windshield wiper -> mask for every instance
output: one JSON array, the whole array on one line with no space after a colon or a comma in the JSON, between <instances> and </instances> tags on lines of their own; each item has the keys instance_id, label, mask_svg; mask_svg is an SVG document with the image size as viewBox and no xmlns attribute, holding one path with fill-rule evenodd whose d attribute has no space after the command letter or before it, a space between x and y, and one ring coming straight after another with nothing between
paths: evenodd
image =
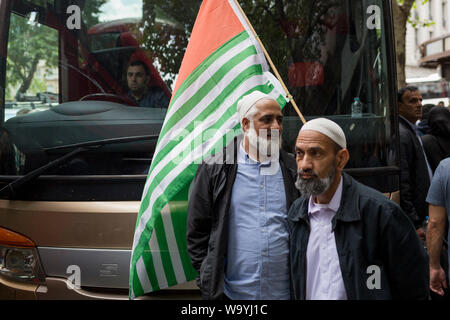
<instances>
[{"instance_id":1,"label":"windshield wiper","mask_svg":"<svg viewBox=\"0 0 450 320\"><path fill-rule=\"evenodd\" d=\"M114 144L132 142L144 140L153 140L157 139L160 135L144 135L140 136L134 136L114 138L99 140L90 141L73 144L47 148L42 149L46 152L72 148L90 147L95 146L93 147L99 146L99 147L110 144Z\"/></svg>"},{"instance_id":2,"label":"windshield wiper","mask_svg":"<svg viewBox=\"0 0 450 320\"><path fill-rule=\"evenodd\" d=\"M82 152L89 150L100 148L106 145L131 142L145 140L156 140L160 135L144 135L142 136L135 136L115 138L83 142L74 144L48 148L43 149L45 152L49 152L64 149L75 149L62 156L32 171L8 184L0 190L0 196L6 195L10 197L14 196L18 189L41 175L46 171L63 163L72 157Z\"/></svg>"}]
</instances>

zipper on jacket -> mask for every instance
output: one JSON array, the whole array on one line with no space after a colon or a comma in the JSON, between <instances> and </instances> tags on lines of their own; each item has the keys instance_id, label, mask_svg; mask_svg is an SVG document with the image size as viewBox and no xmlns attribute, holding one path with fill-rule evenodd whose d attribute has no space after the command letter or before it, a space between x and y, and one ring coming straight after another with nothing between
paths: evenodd
<instances>
[{"instance_id":1,"label":"zipper on jacket","mask_svg":"<svg viewBox=\"0 0 450 320\"><path fill-rule=\"evenodd\" d=\"M311 233L311 227L310 222L308 216L305 220L306 223L308 228L307 232L306 247L304 253L303 259L304 263L304 285L303 283L304 289L304 300L306 300L307 294L307 249L309 241L310 231Z\"/></svg>"}]
</instances>

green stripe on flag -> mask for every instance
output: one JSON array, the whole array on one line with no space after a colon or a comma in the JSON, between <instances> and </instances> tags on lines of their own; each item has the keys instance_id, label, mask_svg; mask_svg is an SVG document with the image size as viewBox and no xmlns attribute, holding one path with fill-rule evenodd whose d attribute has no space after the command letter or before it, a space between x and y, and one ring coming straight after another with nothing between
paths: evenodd
<instances>
[{"instance_id":1,"label":"green stripe on flag","mask_svg":"<svg viewBox=\"0 0 450 320\"><path fill-rule=\"evenodd\" d=\"M142 287L138 277L137 274L136 264L133 264L132 271L132 272L134 275L135 276L130 276L129 282L133 285L132 286L134 294L135 297L140 296L144 294L144 291Z\"/></svg>"},{"instance_id":2,"label":"green stripe on flag","mask_svg":"<svg viewBox=\"0 0 450 320\"><path fill-rule=\"evenodd\" d=\"M197 271L193 268L191 260L187 250L186 241L187 212L188 202L188 198L189 188L190 184L186 184L183 189L176 194L169 203L169 206L173 224L173 228L175 232L176 241L178 246L181 260L185 274L186 279L194 279L197 275Z\"/></svg>"},{"instance_id":3,"label":"green stripe on flag","mask_svg":"<svg viewBox=\"0 0 450 320\"><path fill-rule=\"evenodd\" d=\"M161 214L157 214L154 223L154 232L156 232L157 240L161 256L161 258L168 285L171 286L177 284L177 283L172 263L168 246L165 233L162 219ZM160 211L162 210L162 206Z\"/></svg>"},{"instance_id":4,"label":"green stripe on flag","mask_svg":"<svg viewBox=\"0 0 450 320\"><path fill-rule=\"evenodd\" d=\"M146 270L151 285L154 291L160 289L156 274L155 272L153 259L149 245L148 240L146 244L145 244L142 256Z\"/></svg>"}]
</instances>

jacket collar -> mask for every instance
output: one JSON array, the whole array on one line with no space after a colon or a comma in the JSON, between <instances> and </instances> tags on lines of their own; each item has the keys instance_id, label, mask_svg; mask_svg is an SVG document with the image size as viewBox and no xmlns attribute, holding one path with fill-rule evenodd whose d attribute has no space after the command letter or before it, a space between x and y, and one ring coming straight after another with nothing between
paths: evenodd
<instances>
[{"instance_id":1,"label":"jacket collar","mask_svg":"<svg viewBox=\"0 0 450 320\"><path fill-rule=\"evenodd\" d=\"M403 116L399 115L398 120L399 118L399 123L404 123L402 124L408 128L408 130L409 130L414 133L416 132L416 125L405 118Z\"/></svg>"},{"instance_id":2,"label":"jacket collar","mask_svg":"<svg viewBox=\"0 0 450 320\"><path fill-rule=\"evenodd\" d=\"M344 172L342 173L343 185L342 196L339 208L333 221L333 230L337 221L335 220L340 220L346 222L358 221L361 220L361 215L359 209L359 189L357 186L357 182L350 176ZM309 199L304 197L303 197L298 211L289 219L295 221L301 220L308 221L308 203Z\"/></svg>"}]
</instances>

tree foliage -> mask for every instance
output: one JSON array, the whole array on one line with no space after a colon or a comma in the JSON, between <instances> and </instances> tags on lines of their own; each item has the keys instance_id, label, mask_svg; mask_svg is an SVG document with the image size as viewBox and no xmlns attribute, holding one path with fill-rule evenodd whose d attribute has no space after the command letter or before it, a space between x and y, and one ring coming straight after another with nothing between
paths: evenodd
<instances>
[{"instance_id":1,"label":"tree foliage","mask_svg":"<svg viewBox=\"0 0 450 320\"><path fill-rule=\"evenodd\" d=\"M58 52L58 37L56 31L38 23L34 23L25 18L18 15L12 14L11 19L8 47L7 68L7 82L9 87L14 87L20 84L19 88L16 95L20 93L25 94L31 85L40 60L44 60L47 68L50 69L57 66Z\"/></svg>"},{"instance_id":2,"label":"tree foliage","mask_svg":"<svg viewBox=\"0 0 450 320\"><path fill-rule=\"evenodd\" d=\"M58 31L38 22L40 18L37 14L36 19L30 19L30 15L25 17L15 14L11 14L8 46L7 67L7 81L6 96L9 97L25 94L30 89L45 89L45 83L43 83L43 78L37 80L35 77L38 65L41 61L45 61L46 73L50 73L51 70L58 67ZM108 0L80 0L72 4L78 4L82 10L82 17L85 29L99 22L100 7ZM33 0L34 5L44 8L48 7L47 0ZM16 94L10 91L18 87ZM61 21L61 26L65 27L65 21Z\"/></svg>"},{"instance_id":3,"label":"tree foliage","mask_svg":"<svg viewBox=\"0 0 450 320\"><path fill-rule=\"evenodd\" d=\"M162 0L143 0L143 19L142 23L143 33L143 40L142 47L148 50L152 55L152 59L159 65L160 71L169 87L174 84L175 79L181 64L201 2L201 0L174 0L170 1Z\"/></svg>"}]
</instances>

